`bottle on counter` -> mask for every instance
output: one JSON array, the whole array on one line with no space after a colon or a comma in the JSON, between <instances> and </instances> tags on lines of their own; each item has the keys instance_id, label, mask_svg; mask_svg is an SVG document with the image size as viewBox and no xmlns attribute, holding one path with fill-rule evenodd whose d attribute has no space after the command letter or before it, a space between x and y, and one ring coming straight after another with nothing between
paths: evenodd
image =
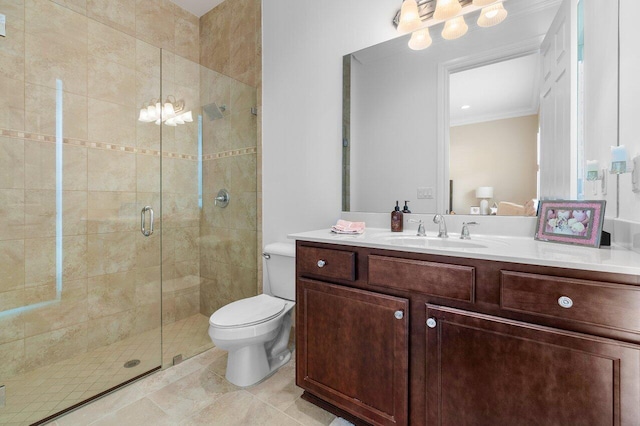
<instances>
[{"instance_id":1,"label":"bottle on counter","mask_svg":"<svg viewBox=\"0 0 640 426\"><path fill-rule=\"evenodd\" d=\"M404 205L402 211L403 214L411 213L411 212L408 207L408 202L410 201L405 200Z\"/></svg>"},{"instance_id":2,"label":"bottle on counter","mask_svg":"<svg viewBox=\"0 0 640 426\"><path fill-rule=\"evenodd\" d=\"M391 231L394 232L402 232L403 230L403 215L402 211L400 211L399 203L400 202L396 201L396 205L394 211L391 212Z\"/></svg>"}]
</instances>

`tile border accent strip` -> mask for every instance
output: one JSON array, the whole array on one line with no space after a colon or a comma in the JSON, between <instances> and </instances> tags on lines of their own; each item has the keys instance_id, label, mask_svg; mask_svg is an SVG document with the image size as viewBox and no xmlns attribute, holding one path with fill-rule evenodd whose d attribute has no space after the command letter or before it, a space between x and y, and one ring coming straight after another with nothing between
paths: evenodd
<instances>
[{"instance_id":1,"label":"tile border accent strip","mask_svg":"<svg viewBox=\"0 0 640 426\"><path fill-rule=\"evenodd\" d=\"M160 154L164 157L169 158L185 159L194 161L198 161L198 155L193 155L176 153L165 151L161 152L157 150L97 142L90 142L85 140L70 138L64 138L62 142L66 145L117 151L136 154L159 156ZM56 143L55 136L34 133L0 128L0 137L3 137L41 142ZM257 153L257 147L247 147L238 149L203 155L202 160L205 161L223 158Z\"/></svg>"},{"instance_id":2,"label":"tile border accent strip","mask_svg":"<svg viewBox=\"0 0 640 426\"><path fill-rule=\"evenodd\" d=\"M219 159L220 158L236 156L242 155L255 154L257 153L257 147L246 147L248 148L243 148L232 150L211 154L203 155L203 161Z\"/></svg>"}]
</instances>

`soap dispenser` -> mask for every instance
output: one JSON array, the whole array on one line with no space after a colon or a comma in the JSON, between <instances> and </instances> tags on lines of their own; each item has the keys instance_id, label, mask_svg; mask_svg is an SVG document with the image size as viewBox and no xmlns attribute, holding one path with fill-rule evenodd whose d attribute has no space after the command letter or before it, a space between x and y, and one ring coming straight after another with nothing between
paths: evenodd
<instances>
[{"instance_id":1,"label":"soap dispenser","mask_svg":"<svg viewBox=\"0 0 640 426\"><path fill-rule=\"evenodd\" d=\"M402 211L400 211L399 203L400 202L396 201L396 205L394 211L391 212L391 231L394 232L402 232L403 230L403 215Z\"/></svg>"},{"instance_id":2,"label":"soap dispenser","mask_svg":"<svg viewBox=\"0 0 640 426\"><path fill-rule=\"evenodd\" d=\"M408 202L410 201L405 200L404 205L402 211L403 214L411 213L411 212L408 207Z\"/></svg>"}]
</instances>

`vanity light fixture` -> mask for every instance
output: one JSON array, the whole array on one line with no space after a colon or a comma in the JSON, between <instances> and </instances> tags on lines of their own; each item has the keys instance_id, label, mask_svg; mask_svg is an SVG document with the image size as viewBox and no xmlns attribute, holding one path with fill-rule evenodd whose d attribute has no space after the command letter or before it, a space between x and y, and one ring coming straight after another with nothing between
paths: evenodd
<instances>
[{"instance_id":1,"label":"vanity light fixture","mask_svg":"<svg viewBox=\"0 0 640 426\"><path fill-rule=\"evenodd\" d=\"M174 96L168 96L164 103L164 104L159 100L152 99L146 107L145 105L140 109L138 121L145 122L154 122L157 126L164 122L167 125L173 127L186 122L193 122L192 111L185 111L185 102L182 100L176 100Z\"/></svg>"},{"instance_id":2,"label":"vanity light fixture","mask_svg":"<svg viewBox=\"0 0 640 426\"><path fill-rule=\"evenodd\" d=\"M404 34L409 33L415 31L420 27L422 23L420 17L416 0L404 0L401 7L400 18L397 29L400 33Z\"/></svg>"},{"instance_id":3,"label":"vanity light fixture","mask_svg":"<svg viewBox=\"0 0 640 426\"><path fill-rule=\"evenodd\" d=\"M408 44L412 50L420 50L428 48L432 43L432 39L430 35L428 27L414 32L413 33L410 40Z\"/></svg>"},{"instance_id":4,"label":"vanity light fixture","mask_svg":"<svg viewBox=\"0 0 640 426\"><path fill-rule=\"evenodd\" d=\"M441 34L444 39L449 40L453 40L461 37L467 33L468 27L464 19L464 16L459 16L447 21Z\"/></svg>"},{"instance_id":5,"label":"vanity light fixture","mask_svg":"<svg viewBox=\"0 0 640 426\"><path fill-rule=\"evenodd\" d=\"M433 15L433 19L438 20L446 20L454 17L462 11L462 7L459 0L437 0L435 11Z\"/></svg>"},{"instance_id":6,"label":"vanity light fixture","mask_svg":"<svg viewBox=\"0 0 640 426\"><path fill-rule=\"evenodd\" d=\"M494 26L502 22L507 16L507 11L505 10L502 2L500 2L482 9L479 17L477 22L478 26L483 27L489 27Z\"/></svg>"},{"instance_id":7,"label":"vanity light fixture","mask_svg":"<svg viewBox=\"0 0 640 426\"><path fill-rule=\"evenodd\" d=\"M469 29L463 16L480 11L476 24L480 27L490 27L498 24L506 18L507 12L503 4L506 0L404 0L400 9L394 17L393 22L399 33L404 34L414 32L408 44L411 49L416 50L424 49L430 46L432 41L426 29L445 21L441 36L447 40L454 40L466 34Z\"/></svg>"}]
</instances>

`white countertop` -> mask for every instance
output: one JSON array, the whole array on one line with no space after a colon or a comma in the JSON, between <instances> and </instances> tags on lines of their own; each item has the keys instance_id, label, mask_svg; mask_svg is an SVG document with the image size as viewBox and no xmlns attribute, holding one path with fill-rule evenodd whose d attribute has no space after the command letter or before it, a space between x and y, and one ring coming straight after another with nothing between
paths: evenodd
<instances>
[{"instance_id":1,"label":"white countertop","mask_svg":"<svg viewBox=\"0 0 640 426\"><path fill-rule=\"evenodd\" d=\"M449 239L440 239L431 233L424 237L416 237L415 230L392 234L388 229L368 228L362 235L341 235L333 233L327 229L291 234L287 238L298 240L400 251L518 263L636 275L640 275L640 254L618 246L595 248L538 241L530 237L518 237L478 235L472 234L471 240L459 240L459 234L449 233ZM445 247L446 243L455 247ZM411 245L398 245L404 242Z\"/></svg>"}]
</instances>

